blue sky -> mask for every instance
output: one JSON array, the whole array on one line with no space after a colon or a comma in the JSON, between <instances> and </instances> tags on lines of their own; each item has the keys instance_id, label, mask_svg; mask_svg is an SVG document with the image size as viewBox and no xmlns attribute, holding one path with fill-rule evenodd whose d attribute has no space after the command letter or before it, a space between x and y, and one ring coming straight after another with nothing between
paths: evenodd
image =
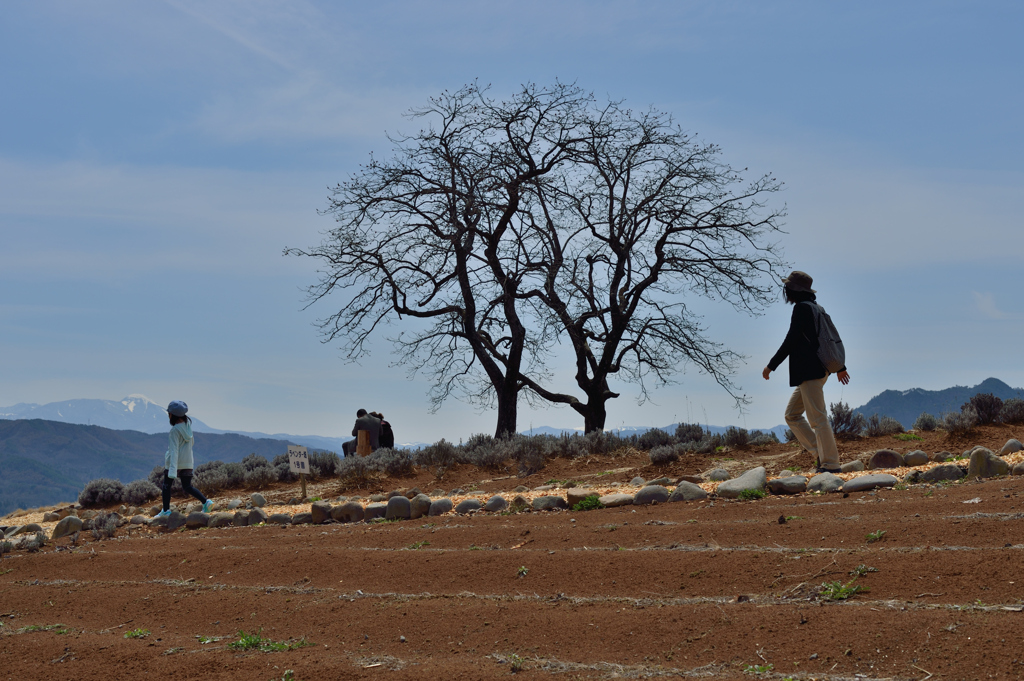
<instances>
[{"instance_id":1,"label":"blue sky","mask_svg":"<svg viewBox=\"0 0 1024 681\"><path fill-rule=\"evenodd\" d=\"M198 417L217 428L338 435L348 431L358 406L383 410L402 439L454 439L493 430L494 416L452 401L430 415L425 385L396 367L385 338L359 366L342 362L338 348L320 343L312 322L330 310L323 304L304 311L302 287L316 281L314 262L280 255L285 246L311 246L332 223L316 211L327 206L328 190L373 153L388 155L386 133L414 129L401 114L438 93L478 78L503 97L525 82L573 81L598 95L670 111L684 128L722 146L724 159L755 174L771 171L785 183L787 261L809 273L847 343L852 383L827 387L827 398L860 405L882 390L974 384L991 375L1024 387L1020 347L1024 324L1020 266L1024 252L1024 42L1024 7L1014 2L446 2L33 2L6 2L0 33L0 373L0 405L143 393L159 402L184 398ZM638 406L635 387L619 383L607 425L664 425L679 419L767 428L781 422L788 388L784 370L765 383L759 373L785 334L790 309L780 303L753 319L721 306L701 305L711 336L750 357L735 378L752 400L749 414L737 414L721 388L691 369ZM574 411L523 407L519 425L582 426Z\"/></svg>"}]
</instances>

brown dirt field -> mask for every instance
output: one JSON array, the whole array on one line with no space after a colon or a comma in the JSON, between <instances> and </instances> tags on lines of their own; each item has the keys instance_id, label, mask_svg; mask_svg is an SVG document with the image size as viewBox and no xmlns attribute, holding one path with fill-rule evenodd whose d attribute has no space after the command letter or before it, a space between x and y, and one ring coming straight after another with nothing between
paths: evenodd
<instances>
[{"instance_id":1,"label":"brown dirt field","mask_svg":"<svg viewBox=\"0 0 1024 681\"><path fill-rule=\"evenodd\" d=\"M7 554L0 564L0 679L119 679L124 678L281 679L290 668L296 680L347 678L488 678L512 676L513 662L522 663L521 678L639 678L666 676L726 679L967 679L1024 677L1024 656L1017 637L1024 619L1024 476L983 481L848 495L774 497L748 502L719 500L574 512L452 516L379 524L230 528L164 533L121 529L113 540L49 543L41 552ZM574 462L556 461L524 483L533 487L550 479L613 482L702 471L720 465L736 470L768 464L771 471L811 464L805 454L783 446L723 453L654 470L639 453ZM972 443L997 448L1024 428L986 427L970 442L950 443L930 432L921 443L903 443L889 438L840 444L845 461L877 448L961 451ZM407 487L509 491L524 480L462 466L439 483L427 472L410 479L380 481L380 490ZM306 641L313 645L273 653L230 649L241 629L277 641ZM844 601L828 601L819 594L823 582L851 583L869 588ZM309 493L352 494L327 481ZM295 486L280 486L270 498L295 496ZM849 573L860 565L875 569L856 578ZM124 638L136 629L150 630L145 638ZM884 529L882 540L868 543L866 535Z\"/></svg>"}]
</instances>

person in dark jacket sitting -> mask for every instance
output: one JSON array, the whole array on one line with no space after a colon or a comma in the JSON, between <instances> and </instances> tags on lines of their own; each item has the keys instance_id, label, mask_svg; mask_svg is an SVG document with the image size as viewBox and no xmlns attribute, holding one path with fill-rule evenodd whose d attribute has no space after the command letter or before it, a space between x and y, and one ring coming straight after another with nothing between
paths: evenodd
<instances>
[{"instance_id":1,"label":"person in dark jacket sitting","mask_svg":"<svg viewBox=\"0 0 1024 681\"><path fill-rule=\"evenodd\" d=\"M817 458L817 472L837 472L841 470L836 442L827 414L823 388L830 374L817 356L818 342L813 306L799 303L816 302L815 292L811 287L813 279L804 272L794 271L784 279L786 301L794 306L789 330L783 343L763 371L764 380L768 380L771 373L788 357L790 385L795 388L786 409L785 420L801 445ZM837 374L838 380L845 385L849 383L850 378L845 366Z\"/></svg>"},{"instance_id":2,"label":"person in dark jacket sitting","mask_svg":"<svg viewBox=\"0 0 1024 681\"><path fill-rule=\"evenodd\" d=\"M353 428L352 433L357 439L343 443L343 452L345 456L350 456L356 453L357 449L358 439L358 431L363 430L368 432L371 451L374 451L380 447L379 440L381 429L381 420L367 413L366 409L359 409L357 412L357 419Z\"/></svg>"},{"instance_id":3,"label":"person in dark jacket sitting","mask_svg":"<svg viewBox=\"0 0 1024 681\"><path fill-rule=\"evenodd\" d=\"M393 449L395 442L394 434L390 423L384 419L382 413L378 412L370 412L370 415L380 420L381 422L381 429L379 437L379 443L381 448Z\"/></svg>"}]
</instances>

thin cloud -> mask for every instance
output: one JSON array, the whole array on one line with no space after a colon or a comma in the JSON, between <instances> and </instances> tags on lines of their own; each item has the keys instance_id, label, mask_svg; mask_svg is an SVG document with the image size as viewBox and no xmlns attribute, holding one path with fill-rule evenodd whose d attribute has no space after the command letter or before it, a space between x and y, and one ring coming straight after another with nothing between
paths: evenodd
<instances>
[{"instance_id":1,"label":"thin cloud","mask_svg":"<svg viewBox=\"0 0 1024 681\"><path fill-rule=\"evenodd\" d=\"M995 303L993 294L990 292L981 293L974 290L973 294L977 308L986 318L998 320L1015 319L1020 316L1001 311Z\"/></svg>"}]
</instances>

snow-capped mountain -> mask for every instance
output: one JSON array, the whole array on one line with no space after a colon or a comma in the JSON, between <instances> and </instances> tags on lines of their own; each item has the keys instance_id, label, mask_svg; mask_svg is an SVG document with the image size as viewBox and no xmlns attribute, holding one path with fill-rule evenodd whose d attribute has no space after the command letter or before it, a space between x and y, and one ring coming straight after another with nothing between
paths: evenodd
<instances>
[{"instance_id":1,"label":"snow-capped mountain","mask_svg":"<svg viewBox=\"0 0 1024 681\"><path fill-rule=\"evenodd\" d=\"M79 399L56 402L43 405L33 404L20 404L9 407L0 407L0 419L38 419L75 424L94 425L117 430L133 430L148 433L165 432L168 428L168 418L164 407L139 394L132 394L120 400ZM198 432L213 432L213 430L200 421L193 418L193 427Z\"/></svg>"}]
</instances>

